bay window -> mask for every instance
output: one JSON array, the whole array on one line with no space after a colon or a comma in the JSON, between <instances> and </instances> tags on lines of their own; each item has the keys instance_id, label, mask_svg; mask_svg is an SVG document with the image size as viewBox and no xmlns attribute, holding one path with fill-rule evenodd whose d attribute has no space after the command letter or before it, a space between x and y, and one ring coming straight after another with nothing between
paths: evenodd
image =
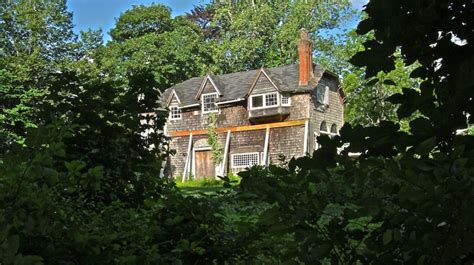
<instances>
[{"instance_id":1,"label":"bay window","mask_svg":"<svg viewBox=\"0 0 474 265\"><path fill-rule=\"evenodd\" d=\"M280 102L279 93L275 92L263 94L256 95L252 95L250 98L250 109L253 109L266 108L280 105Z\"/></svg>"}]
</instances>

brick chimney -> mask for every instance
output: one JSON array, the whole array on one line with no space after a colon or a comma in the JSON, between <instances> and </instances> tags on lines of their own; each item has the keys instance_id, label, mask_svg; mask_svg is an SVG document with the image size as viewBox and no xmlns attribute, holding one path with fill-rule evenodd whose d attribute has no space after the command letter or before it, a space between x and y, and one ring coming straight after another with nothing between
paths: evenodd
<instances>
[{"instance_id":1,"label":"brick chimney","mask_svg":"<svg viewBox=\"0 0 474 265\"><path fill-rule=\"evenodd\" d=\"M313 53L311 40L309 39L308 30L304 29L300 29L300 39L298 43L299 65L299 86L307 86L310 80L313 76L313 60L312 53Z\"/></svg>"}]
</instances>

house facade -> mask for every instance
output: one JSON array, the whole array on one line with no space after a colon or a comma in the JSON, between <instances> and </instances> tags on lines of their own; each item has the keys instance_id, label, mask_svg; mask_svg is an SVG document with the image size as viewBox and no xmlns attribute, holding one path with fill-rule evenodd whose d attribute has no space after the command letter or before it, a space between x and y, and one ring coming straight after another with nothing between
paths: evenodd
<instances>
[{"instance_id":1,"label":"house facade","mask_svg":"<svg viewBox=\"0 0 474 265\"><path fill-rule=\"evenodd\" d=\"M173 177L202 179L239 171L256 164L261 165L275 164L310 153L319 146L315 137L321 134L337 134L343 124L344 98L337 76L313 64L313 50L307 31L302 30L298 45L299 63L275 68L263 68L255 70L221 75L209 75L190 79L168 89L163 93L162 104L170 110L165 132L170 139L170 147L177 152L170 158L166 166L165 174ZM209 115L214 115L217 119L215 132L222 147L222 162L216 166L212 158L211 147L208 142Z\"/></svg>"}]
</instances>

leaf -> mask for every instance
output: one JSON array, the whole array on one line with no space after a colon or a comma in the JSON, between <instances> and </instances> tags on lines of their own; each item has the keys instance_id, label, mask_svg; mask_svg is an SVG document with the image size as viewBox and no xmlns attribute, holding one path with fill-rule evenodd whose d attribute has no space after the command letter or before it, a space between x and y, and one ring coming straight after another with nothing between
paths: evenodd
<instances>
[{"instance_id":1,"label":"leaf","mask_svg":"<svg viewBox=\"0 0 474 265\"><path fill-rule=\"evenodd\" d=\"M427 139L422 142L415 148L415 152L418 154L423 156L429 154L429 152L431 152L436 145L437 144L436 137L434 136Z\"/></svg>"},{"instance_id":2,"label":"leaf","mask_svg":"<svg viewBox=\"0 0 474 265\"><path fill-rule=\"evenodd\" d=\"M379 79L378 78L374 78L370 80L366 83L367 86L371 86L375 85L378 81L379 83Z\"/></svg>"},{"instance_id":3,"label":"leaf","mask_svg":"<svg viewBox=\"0 0 474 265\"><path fill-rule=\"evenodd\" d=\"M17 235L11 235L2 243L4 244L0 245L0 250L2 250L3 251L5 256L8 257L12 257L16 255L18 251L19 247L19 236Z\"/></svg>"},{"instance_id":4,"label":"leaf","mask_svg":"<svg viewBox=\"0 0 474 265\"><path fill-rule=\"evenodd\" d=\"M386 85L396 86L396 83L393 81L389 79L387 79L382 82Z\"/></svg>"},{"instance_id":5,"label":"leaf","mask_svg":"<svg viewBox=\"0 0 474 265\"><path fill-rule=\"evenodd\" d=\"M400 104L404 102L405 98L405 96L404 95L400 93L395 93L397 94L394 94L387 98L386 101L391 103L394 104Z\"/></svg>"},{"instance_id":6,"label":"leaf","mask_svg":"<svg viewBox=\"0 0 474 265\"><path fill-rule=\"evenodd\" d=\"M383 245L387 245L388 244L392 241L393 235L393 231L389 229L384 232L382 242L383 240Z\"/></svg>"}]
</instances>

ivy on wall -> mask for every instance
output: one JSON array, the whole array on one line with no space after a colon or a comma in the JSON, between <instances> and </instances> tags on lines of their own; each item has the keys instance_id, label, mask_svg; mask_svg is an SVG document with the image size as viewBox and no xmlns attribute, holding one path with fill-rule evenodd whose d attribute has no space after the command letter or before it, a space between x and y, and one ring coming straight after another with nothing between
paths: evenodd
<instances>
[{"instance_id":1,"label":"ivy on wall","mask_svg":"<svg viewBox=\"0 0 474 265\"><path fill-rule=\"evenodd\" d=\"M211 113L208 118L208 143L211 147L212 158L215 164L217 165L223 162L223 148L222 144L219 143L218 138L217 132L216 132L218 116L214 113Z\"/></svg>"}]
</instances>

